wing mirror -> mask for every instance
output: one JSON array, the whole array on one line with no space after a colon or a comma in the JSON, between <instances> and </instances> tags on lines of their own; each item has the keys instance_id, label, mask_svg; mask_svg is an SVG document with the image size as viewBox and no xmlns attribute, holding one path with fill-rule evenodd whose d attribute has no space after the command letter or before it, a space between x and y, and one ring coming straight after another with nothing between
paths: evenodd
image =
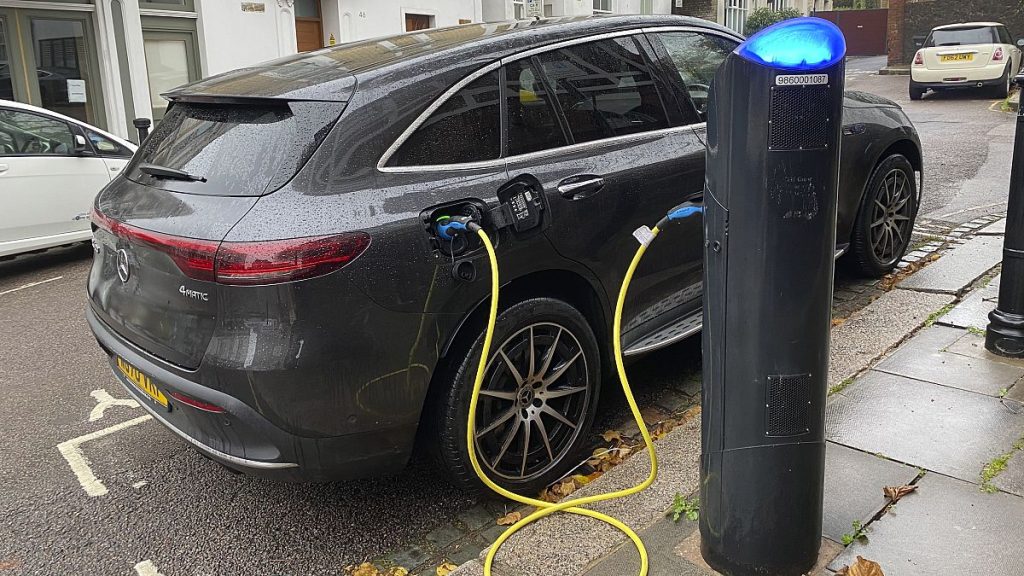
<instances>
[{"instance_id":1,"label":"wing mirror","mask_svg":"<svg viewBox=\"0 0 1024 576\"><path fill-rule=\"evenodd\" d=\"M76 134L74 137L74 148L73 150L75 155L92 155L93 153L87 142L85 137L81 135Z\"/></svg>"}]
</instances>

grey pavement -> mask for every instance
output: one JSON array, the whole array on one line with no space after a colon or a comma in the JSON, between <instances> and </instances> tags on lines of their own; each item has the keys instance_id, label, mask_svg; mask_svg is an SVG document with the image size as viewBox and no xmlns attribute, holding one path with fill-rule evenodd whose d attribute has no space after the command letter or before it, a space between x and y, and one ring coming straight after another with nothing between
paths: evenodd
<instances>
[{"instance_id":1,"label":"grey pavement","mask_svg":"<svg viewBox=\"0 0 1024 576\"><path fill-rule=\"evenodd\" d=\"M926 292L956 294L967 287L1002 261L1002 236L976 236L956 250L905 279L898 285L902 288Z\"/></svg>"}]
</instances>

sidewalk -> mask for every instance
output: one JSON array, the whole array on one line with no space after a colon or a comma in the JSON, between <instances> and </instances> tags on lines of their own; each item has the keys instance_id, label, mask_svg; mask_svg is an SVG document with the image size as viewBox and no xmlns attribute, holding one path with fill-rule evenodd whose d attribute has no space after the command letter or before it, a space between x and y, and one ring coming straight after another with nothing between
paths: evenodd
<instances>
[{"instance_id":1,"label":"sidewalk","mask_svg":"<svg viewBox=\"0 0 1024 576\"><path fill-rule=\"evenodd\" d=\"M828 575L862 557L879 563L887 576L954 575L1017 576L1024 571L1024 420L1024 362L992 356L984 348L983 331L997 295L999 278L991 273L1001 260L1002 222L996 222L907 279L833 330L827 425L826 487L821 560L812 575ZM620 518L637 530L648 547L653 576L713 574L701 560L696 523L683 519L676 524L664 516L675 492L693 496L697 487L700 426L699 417L673 430L655 444L664 469L657 482L645 493L593 507ZM620 533L594 520L561 514L527 527L507 542L498 555L495 576L543 575L548 576L629 576L640 564L634 548ZM634 484L645 476L649 465L642 452L575 493L571 497L614 490ZM893 503L883 496L883 486L916 485L916 490ZM451 573L455 576L482 575L482 555ZM865 527L865 536L844 547L843 535L853 535L855 520Z\"/></svg>"}]
</instances>

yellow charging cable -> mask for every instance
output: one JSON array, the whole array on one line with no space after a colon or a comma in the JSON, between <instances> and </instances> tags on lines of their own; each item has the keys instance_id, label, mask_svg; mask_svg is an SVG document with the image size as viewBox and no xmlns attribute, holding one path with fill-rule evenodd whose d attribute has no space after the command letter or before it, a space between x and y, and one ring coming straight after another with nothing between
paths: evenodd
<instances>
[{"instance_id":1,"label":"yellow charging cable","mask_svg":"<svg viewBox=\"0 0 1024 576\"><path fill-rule=\"evenodd\" d=\"M490 549L485 559L484 574L490 576L495 555L502 544L517 531L534 521L559 511L577 514L603 521L622 531L634 544L639 554L641 563L639 575L646 576L650 567L646 548L636 533L621 521L608 515L581 507L587 504L633 495L649 487L657 477L657 460L652 440L631 391L623 363L621 345L621 320L624 303L631 279L650 242L659 234L659 228L655 226L646 242L642 242L628 267L619 292L615 308L612 332L615 363L624 394L641 433L651 461L651 469L647 478L639 484L627 489L554 503L518 495L498 485L488 478L477 460L474 435L477 405L484 378L498 310L499 279L497 258L492 243L484 230L476 229L490 261L491 277L491 296L489 313L483 345L471 395L466 436L471 465L479 478L488 488L500 495L520 503L537 507L535 511L515 523L499 536Z\"/></svg>"}]
</instances>

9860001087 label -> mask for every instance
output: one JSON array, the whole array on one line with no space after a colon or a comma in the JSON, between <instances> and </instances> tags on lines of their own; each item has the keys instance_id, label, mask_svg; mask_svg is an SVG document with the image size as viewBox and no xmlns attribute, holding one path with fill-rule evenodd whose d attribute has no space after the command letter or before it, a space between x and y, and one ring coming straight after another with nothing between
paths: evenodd
<instances>
[{"instance_id":1,"label":"9860001087 label","mask_svg":"<svg viewBox=\"0 0 1024 576\"><path fill-rule=\"evenodd\" d=\"M813 85L824 85L829 83L829 78L827 74L802 74L798 75L776 75L776 86L782 86Z\"/></svg>"}]
</instances>

